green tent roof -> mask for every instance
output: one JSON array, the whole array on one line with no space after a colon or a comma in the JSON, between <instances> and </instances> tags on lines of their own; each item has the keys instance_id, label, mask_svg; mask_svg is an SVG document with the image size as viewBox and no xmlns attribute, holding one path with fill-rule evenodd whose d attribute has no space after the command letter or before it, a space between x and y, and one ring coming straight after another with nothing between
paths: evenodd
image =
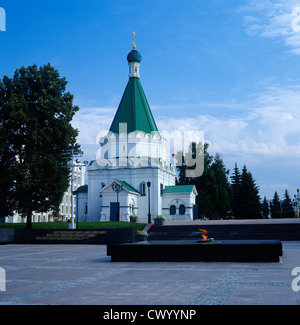
<instances>
[{"instance_id":1,"label":"green tent roof","mask_svg":"<svg viewBox=\"0 0 300 325\"><path fill-rule=\"evenodd\" d=\"M195 185L179 185L175 186L166 186L163 191L163 194L178 193L191 193L193 190Z\"/></svg>"},{"instance_id":2,"label":"green tent roof","mask_svg":"<svg viewBox=\"0 0 300 325\"><path fill-rule=\"evenodd\" d=\"M127 133L138 131L142 131L145 133L158 132L158 130L149 105L144 92L140 81L138 77L130 77L116 113L110 128L111 132L119 134L119 123L127 123ZM132 62L141 62L141 54L134 49L129 53L127 58L129 63Z\"/></svg>"},{"instance_id":3,"label":"green tent roof","mask_svg":"<svg viewBox=\"0 0 300 325\"><path fill-rule=\"evenodd\" d=\"M127 85L115 116L110 128L111 132L119 134L119 123L127 123L127 133L138 131L142 131L146 133L150 133L153 131L158 131L157 127L144 92L141 84L139 78L130 78Z\"/></svg>"}]
</instances>

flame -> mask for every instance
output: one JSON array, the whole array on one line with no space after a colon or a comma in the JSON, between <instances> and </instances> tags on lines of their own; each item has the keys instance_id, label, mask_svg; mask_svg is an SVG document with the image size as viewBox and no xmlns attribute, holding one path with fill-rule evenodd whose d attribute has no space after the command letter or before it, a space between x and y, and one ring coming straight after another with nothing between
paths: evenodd
<instances>
[{"instance_id":1,"label":"flame","mask_svg":"<svg viewBox=\"0 0 300 325\"><path fill-rule=\"evenodd\" d=\"M199 228L198 230L203 233L201 235L203 239L203 240L207 240L208 238L209 237L205 234L207 234L207 230L205 229L203 229Z\"/></svg>"}]
</instances>

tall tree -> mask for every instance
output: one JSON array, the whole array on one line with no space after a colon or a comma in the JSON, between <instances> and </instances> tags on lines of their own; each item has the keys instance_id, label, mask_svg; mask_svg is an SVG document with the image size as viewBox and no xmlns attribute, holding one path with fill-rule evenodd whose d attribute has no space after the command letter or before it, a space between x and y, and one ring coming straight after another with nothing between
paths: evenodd
<instances>
[{"instance_id":1,"label":"tall tree","mask_svg":"<svg viewBox=\"0 0 300 325\"><path fill-rule=\"evenodd\" d=\"M213 203L215 207L216 216L219 218L223 218L227 216L228 213L231 208L230 201L230 187L228 179L229 170L225 167L224 163L219 154L216 154L212 163L211 168L213 175L212 194Z\"/></svg>"},{"instance_id":2,"label":"tall tree","mask_svg":"<svg viewBox=\"0 0 300 325\"><path fill-rule=\"evenodd\" d=\"M262 207L262 212L263 218L268 218L270 213L269 204L267 199L265 195L264 197Z\"/></svg>"},{"instance_id":3,"label":"tall tree","mask_svg":"<svg viewBox=\"0 0 300 325\"><path fill-rule=\"evenodd\" d=\"M235 165L232 176L229 178L231 179L230 190L231 205L233 214L234 217L239 218L242 213L243 207L242 209L240 198L239 198L241 186L241 174L237 166L236 162Z\"/></svg>"},{"instance_id":4,"label":"tall tree","mask_svg":"<svg viewBox=\"0 0 300 325\"><path fill-rule=\"evenodd\" d=\"M219 154L214 157L209 154L208 149L209 145L200 143L199 144L191 143L189 149L192 154L184 157L182 156L182 152L176 153L176 162L178 174L178 179L177 184L183 185L186 184L195 184L198 194L196 202L198 205L198 212L199 216L206 217L210 219L215 218L224 218L230 209L229 188L228 178L227 177L229 172L226 168ZM194 158L203 154L204 166L203 174L198 177L186 177L185 171L195 167L188 167L191 166L190 162L184 161L188 158Z\"/></svg>"},{"instance_id":5,"label":"tall tree","mask_svg":"<svg viewBox=\"0 0 300 325\"><path fill-rule=\"evenodd\" d=\"M295 217L295 213L293 207L292 201L290 197L287 189L286 189L284 194L284 198L282 202L282 217L288 218L292 218Z\"/></svg>"},{"instance_id":6,"label":"tall tree","mask_svg":"<svg viewBox=\"0 0 300 325\"><path fill-rule=\"evenodd\" d=\"M278 191L275 191L272 202L270 202L270 207L271 217L274 218L280 218L281 216L281 204L279 196L277 192Z\"/></svg>"},{"instance_id":7,"label":"tall tree","mask_svg":"<svg viewBox=\"0 0 300 325\"><path fill-rule=\"evenodd\" d=\"M14 182L5 185L7 208L11 209L11 201L15 204L14 209L27 218L27 228L31 227L32 211L43 212L50 210L57 210L64 193L68 187L69 173L67 166L67 159L62 159L63 153L69 153L68 149L74 147L78 131L71 126L71 120L79 107L73 105L73 96L66 89L67 82L65 78L61 78L57 70L49 64L39 68L35 65L21 68L15 71L13 78L4 76L0 83L0 123L2 130L0 138L0 161L1 167L8 163L2 150L7 150L7 154L10 158L9 166L5 166L8 176ZM0 177L0 188L4 181Z\"/></svg>"},{"instance_id":8,"label":"tall tree","mask_svg":"<svg viewBox=\"0 0 300 325\"><path fill-rule=\"evenodd\" d=\"M0 110L0 164L1 168L0 175L0 218L7 216L12 214L14 209L15 204L15 200L11 194L14 188L14 179L11 177L13 169L16 163L16 157L11 153L9 140L3 126L3 120L1 117L1 108Z\"/></svg>"},{"instance_id":9,"label":"tall tree","mask_svg":"<svg viewBox=\"0 0 300 325\"><path fill-rule=\"evenodd\" d=\"M241 174L235 164L234 172L231 178L231 192L233 205L233 209L234 217L238 219L250 219L261 218L261 207L259 193L259 189L254 180L251 173L247 169L245 165L244 166Z\"/></svg>"}]
</instances>

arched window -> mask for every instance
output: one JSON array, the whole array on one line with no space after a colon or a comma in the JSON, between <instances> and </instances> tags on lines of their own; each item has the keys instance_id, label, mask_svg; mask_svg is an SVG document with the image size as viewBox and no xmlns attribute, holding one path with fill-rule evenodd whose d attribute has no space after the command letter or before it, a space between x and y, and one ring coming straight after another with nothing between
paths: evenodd
<instances>
[{"instance_id":1,"label":"arched window","mask_svg":"<svg viewBox=\"0 0 300 325\"><path fill-rule=\"evenodd\" d=\"M146 193L146 186L145 182L142 182L140 185L140 191L141 195L145 195Z\"/></svg>"},{"instance_id":2,"label":"arched window","mask_svg":"<svg viewBox=\"0 0 300 325\"><path fill-rule=\"evenodd\" d=\"M170 215L175 215L176 213L176 206L175 205L171 205L170 208Z\"/></svg>"},{"instance_id":3,"label":"arched window","mask_svg":"<svg viewBox=\"0 0 300 325\"><path fill-rule=\"evenodd\" d=\"M180 215L184 215L186 212L186 207L184 205L180 205L179 208L179 213Z\"/></svg>"}]
</instances>

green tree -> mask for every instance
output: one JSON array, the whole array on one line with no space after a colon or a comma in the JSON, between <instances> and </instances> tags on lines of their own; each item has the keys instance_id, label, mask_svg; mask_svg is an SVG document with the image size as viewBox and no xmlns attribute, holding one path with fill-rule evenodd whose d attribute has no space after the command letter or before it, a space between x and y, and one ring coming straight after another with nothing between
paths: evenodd
<instances>
[{"instance_id":1,"label":"green tree","mask_svg":"<svg viewBox=\"0 0 300 325\"><path fill-rule=\"evenodd\" d=\"M227 176L229 172L226 168L219 154L214 157L209 154L208 150L209 146L208 143L203 144L201 143L196 144L192 142L189 147L190 155L183 157L182 152L179 152L175 155L178 174L177 184L183 185L188 184L195 184L198 194L196 201L198 205L198 212L199 216L211 219L216 218L224 218L230 208L229 182ZM192 170L194 166L190 167L191 163L184 160L194 158L203 154L204 166L203 174L199 177L186 177L186 170Z\"/></svg>"},{"instance_id":2,"label":"green tree","mask_svg":"<svg viewBox=\"0 0 300 325\"><path fill-rule=\"evenodd\" d=\"M33 211L44 212L51 210L57 210L62 199L64 193L68 187L69 173L67 166L68 159L62 159L63 153L74 146L78 131L71 126L71 120L79 107L73 105L73 96L66 89L67 82L65 78L61 78L57 70L49 64L39 68L35 65L21 68L15 71L13 78L4 76L0 83L0 124L2 129L0 139L0 158L1 168L7 164L4 170L8 173L8 177L14 183L7 183L4 187L7 210L11 210L11 202L14 202L14 209L27 218L27 227L31 228L31 217ZM2 181L1 177L0 189L7 180ZM10 159L6 161L7 155Z\"/></svg>"},{"instance_id":3,"label":"green tree","mask_svg":"<svg viewBox=\"0 0 300 325\"><path fill-rule=\"evenodd\" d=\"M264 196L262 207L262 212L263 218L268 218L270 213L269 204L267 200L266 196Z\"/></svg>"},{"instance_id":4,"label":"green tree","mask_svg":"<svg viewBox=\"0 0 300 325\"><path fill-rule=\"evenodd\" d=\"M295 213L293 207L292 201L290 197L287 189L286 188L284 195L284 199L283 199L281 207L282 207L282 217L288 218L292 218L295 217Z\"/></svg>"},{"instance_id":5,"label":"green tree","mask_svg":"<svg viewBox=\"0 0 300 325\"><path fill-rule=\"evenodd\" d=\"M270 207L271 217L274 218L280 218L281 216L281 204L279 196L277 192L278 191L275 191L272 202L270 202Z\"/></svg>"},{"instance_id":6,"label":"green tree","mask_svg":"<svg viewBox=\"0 0 300 325\"><path fill-rule=\"evenodd\" d=\"M216 216L219 218L224 218L227 216L228 212L231 208L230 201L230 185L228 180L229 170L225 167L224 163L219 154L216 154L213 161L211 165L212 175L213 180L212 187L212 198L215 209Z\"/></svg>"},{"instance_id":7,"label":"green tree","mask_svg":"<svg viewBox=\"0 0 300 325\"><path fill-rule=\"evenodd\" d=\"M236 162L235 165L232 176L230 177L231 181L230 188L230 194L231 204L233 215L234 217L239 218L239 217L242 213L243 207L242 209L240 198L239 198L241 186L241 174L237 166Z\"/></svg>"},{"instance_id":8,"label":"green tree","mask_svg":"<svg viewBox=\"0 0 300 325\"><path fill-rule=\"evenodd\" d=\"M233 209L234 217L238 219L250 219L261 218L261 207L259 193L259 188L256 184L252 176L251 172L248 171L245 164L241 174L239 171L235 163L234 173L231 177L231 192L233 205Z\"/></svg>"},{"instance_id":9,"label":"green tree","mask_svg":"<svg viewBox=\"0 0 300 325\"><path fill-rule=\"evenodd\" d=\"M13 214L15 204L15 200L11 194L14 188L14 180L11 176L14 165L15 167L16 161L15 157L9 150L10 146L7 135L4 128L3 128L2 124L3 119L1 117L1 108L0 111L0 164L1 168L0 175L0 218L3 217L8 216Z\"/></svg>"}]
</instances>

